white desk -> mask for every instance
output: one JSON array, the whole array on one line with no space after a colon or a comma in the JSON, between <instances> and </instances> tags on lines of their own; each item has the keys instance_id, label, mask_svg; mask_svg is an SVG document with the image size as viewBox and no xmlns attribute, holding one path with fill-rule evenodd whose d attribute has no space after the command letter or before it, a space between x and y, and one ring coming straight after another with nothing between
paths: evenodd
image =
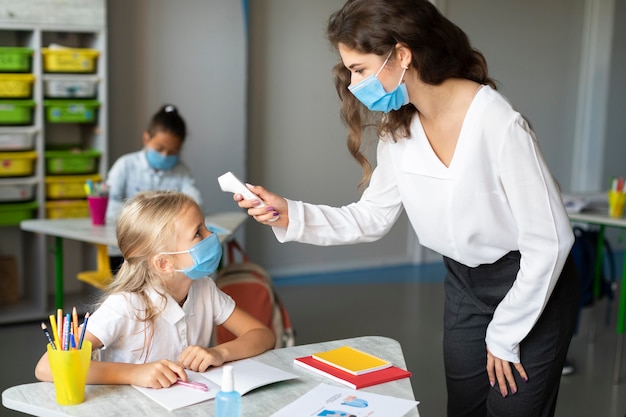
<instances>
[{"instance_id":1,"label":"white desk","mask_svg":"<svg viewBox=\"0 0 626 417\"><path fill-rule=\"evenodd\" d=\"M115 225L109 224L102 226L95 226L91 224L90 218L75 218L73 219L34 219L22 221L20 226L23 230L55 237L55 308L63 308L63 250L62 239L66 238L97 245L117 246ZM225 241L241 226L248 217L247 213L242 211L218 213L206 217L206 222L225 230L225 233L218 233L221 242Z\"/></svg>"},{"instance_id":2,"label":"white desk","mask_svg":"<svg viewBox=\"0 0 626 417\"><path fill-rule=\"evenodd\" d=\"M594 287L594 295L598 297L599 291L600 279L600 266L602 261L601 250L603 243L605 227L613 227L622 229L626 229L626 218L610 218L607 213L584 212L582 213L570 213L569 217L572 222L584 223L598 225L600 228L599 232L597 264L595 268ZM622 273L621 289L619 298L617 324L616 328L617 336L617 341L614 365L614 373L613 378L614 384L619 384L620 376L624 334L626 331L626 253L625 251Z\"/></svg>"},{"instance_id":3,"label":"white desk","mask_svg":"<svg viewBox=\"0 0 626 417\"><path fill-rule=\"evenodd\" d=\"M5 407L33 415L48 417L87 416L91 417L116 416L152 417L159 416L214 416L214 401L209 401L190 406L170 412L131 386L125 385L87 385L84 403L73 406L61 406L56 403L53 383L41 382L21 385L9 388L2 393L2 402ZM295 374L301 378L280 382L253 390L242 397L242 417L266 417L279 410L323 382L330 385L343 386L327 378L293 364L293 358L309 355L317 351L335 348L347 344L385 358L389 360L396 366L406 369L405 361L400 344L393 339L375 336L357 338L325 342L269 351L254 358L259 361ZM415 399L409 378L365 388L365 391L411 400ZM416 407L405 416L420 417Z\"/></svg>"}]
</instances>

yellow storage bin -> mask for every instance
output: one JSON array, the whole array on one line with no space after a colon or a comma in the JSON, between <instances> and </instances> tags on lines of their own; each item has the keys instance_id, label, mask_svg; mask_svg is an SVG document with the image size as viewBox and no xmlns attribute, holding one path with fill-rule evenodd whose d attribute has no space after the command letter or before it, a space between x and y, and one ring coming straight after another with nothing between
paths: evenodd
<instances>
[{"instance_id":1,"label":"yellow storage bin","mask_svg":"<svg viewBox=\"0 0 626 417\"><path fill-rule=\"evenodd\" d=\"M65 176L49 176L45 178L46 188L46 197L50 199L77 198L86 198L85 185L88 179L95 183L101 181L101 175L67 175Z\"/></svg>"},{"instance_id":2,"label":"yellow storage bin","mask_svg":"<svg viewBox=\"0 0 626 417\"><path fill-rule=\"evenodd\" d=\"M30 152L6 152L0 153L0 177L28 176L33 175L37 154L34 150Z\"/></svg>"},{"instance_id":3,"label":"yellow storage bin","mask_svg":"<svg viewBox=\"0 0 626 417\"><path fill-rule=\"evenodd\" d=\"M57 201L47 201L45 205L46 211L46 217L51 219L74 218L82 218L89 217L88 205L86 200L59 200Z\"/></svg>"},{"instance_id":4,"label":"yellow storage bin","mask_svg":"<svg viewBox=\"0 0 626 417\"><path fill-rule=\"evenodd\" d=\"M35 78L35 76L31 74L0 74L0 98L30 98L32 95L32 89Z\"/></svg>"},{"instance_id":5,"label":"yellow storage bin","mask_svg":"<svg viewBox=\"0 0 626 417\"><path fill-rule=\"evenodd\" d=\"M77 73L94 73L96 70L96 64L99 51L94 49L82 48L41 48L43 60L44 72Z\"/></svg>"}]
</instances>

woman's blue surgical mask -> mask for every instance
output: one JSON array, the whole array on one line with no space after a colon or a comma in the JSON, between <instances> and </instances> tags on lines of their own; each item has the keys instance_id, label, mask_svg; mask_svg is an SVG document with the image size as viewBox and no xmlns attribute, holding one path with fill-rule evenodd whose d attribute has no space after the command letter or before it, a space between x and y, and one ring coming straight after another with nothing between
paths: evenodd
<instances>
[{"instance_id":1,"label":"woman's blue surgical mask","mask_svg":"<svg viewBox=\"0 0 626 417\"><path fill-rule=\"evenodd\" d=\"M397 87L392 92L386 92L382 84L377 77L380 73L387 63L393 52L392 50L377 73L371 75L354 85L348 87L349 91L363 104L372 111L381 111L387 113L393 110L397 110L404 105L410 103L406 86L402 81L407 68L404 68Z\"/></svg>"},{"instance_id":2,"label":"woman's blue surgical mask","mask_svg":"<svg viewBox=\"0 0 626 417\"><path fill-rule=\"evenodd\" d=\"M181 272L188 277L193 280L201 278L211 274L217 270L222 256L222 247L216 232L196 244L186 251L170 252L162 252L161 254L169 255L189 253L195 264L186 268L176 270L176 272Z\"/></svg>"},{"instance_id":3,"label":"woman's blue surgical mask","mask_svg":"<svg viewBox=\"0 0 626 417\"><path fill-rule=\"evenodd\" d=\"M179 161L179 155L164 155L158 152L151 147L147 147L146 154L147 159L150 166L157 170L168 170L174 167Z\"/></svg>"}]
</instances>

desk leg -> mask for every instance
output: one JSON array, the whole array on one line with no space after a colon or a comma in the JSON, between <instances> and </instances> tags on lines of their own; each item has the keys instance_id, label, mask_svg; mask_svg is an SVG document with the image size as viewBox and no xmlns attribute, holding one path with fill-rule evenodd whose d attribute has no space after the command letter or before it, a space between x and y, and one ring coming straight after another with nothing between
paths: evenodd
<instances>
[{"instance_id":1,"label":"desk leg","mask_svg":"<svg viewBox=\"0 0 626 417\"><path fill-rule=\"evenodd\" d=\"M63 300L64 291L63 286L63 244L61 237L55 237L55 299L56 309L62 309L64 301Z\"/></svg>"},{"instance_id":2,"label":"desk leg","mask_svg":"<svg viewBox=\"0 0 626 417\"><path fill-rule=\"evenodd\" d=\"M614 384L619 384L621 368L621 364L623 345L623 339L626 328L626 254L625 252L624 257L622 273L622 278L618 310L617 327L617 341L614 365Z\"/></svg>"},{"instance_id":3,"label":"desk leg","mask_svg":"<svg viewBox=\"0 0 626 417\"><path fill-rule=\"evenodd\" d=\"M598 236L596 244L596 256L594 268L594 272L592 290L592 297L591 316L588 339L590 344L595 343L596 332L598 303L597 302L601 294L602 275L602 271L604 256L604 238L605 226L600 224L598 232Z\"/></svg>"}]
</instances>

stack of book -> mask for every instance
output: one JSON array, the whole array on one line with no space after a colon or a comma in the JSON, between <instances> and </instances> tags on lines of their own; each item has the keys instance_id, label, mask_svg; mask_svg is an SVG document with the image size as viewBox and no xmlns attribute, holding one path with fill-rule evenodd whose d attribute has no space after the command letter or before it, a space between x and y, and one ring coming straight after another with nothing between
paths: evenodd
<instances>
[{"instance_id":1,"label":"stack of book","mask_svg":"<svg viewBox=\"0 0 626 417\"><path fill-rule=\"evenodd\" d=\"M354 389L358 389L412 376L410 372L394 366L388 361L349 346L343 346L336 349L315 353L309 356L295 358L293 363L330 378Z\"/></svg>"}]
</instances>

